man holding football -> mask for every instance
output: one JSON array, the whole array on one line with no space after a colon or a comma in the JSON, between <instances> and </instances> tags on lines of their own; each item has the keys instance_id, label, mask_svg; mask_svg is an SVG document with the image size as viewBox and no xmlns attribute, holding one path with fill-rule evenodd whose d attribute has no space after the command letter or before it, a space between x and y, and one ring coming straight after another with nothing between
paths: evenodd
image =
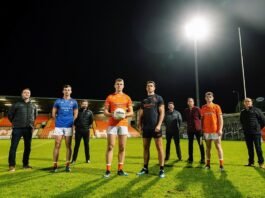
<instances>
[{"instance_id":1,"label":"man holding football","mask_svg":"<svg viewBox=\"0 0 265 198\"><path fill-rule=\"evenodd\" d=\"M114 84L115 92L109 95L105 101L104 111L104 115L109 118L108 126L107 131L107 139L106 162L106 171L103 177L107 178L110 176L111 164L113 156L113 149L115 145L115 140L118 135L119 146L118 157L118 170L117 174L120 176L128 176L128 174L123 171L123 165L125 157L125 151L126 143L128 132L128 121L127 117L133 116L132 101L130 97L123 92L124 84L124 80L120 78L116 79Z\"/></svg>"}]
</instances>

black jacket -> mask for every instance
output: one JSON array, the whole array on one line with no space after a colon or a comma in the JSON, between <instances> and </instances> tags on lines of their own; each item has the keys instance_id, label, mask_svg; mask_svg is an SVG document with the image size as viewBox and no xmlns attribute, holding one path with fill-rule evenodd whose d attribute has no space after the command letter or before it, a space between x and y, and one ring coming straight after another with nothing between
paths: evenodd
<instances>
[{"instance_id":1,"label":"black jacket","mask_svg":"<svg viewBox=\"0 0 265 198\"><path fill-rule=\"evenodd\" d=\"M166 133L170 133L179 132L181 123L182 123L182 117L180 113L181 112L176 111L175 109L173 112L167 111L165 115L164 121L166 128Z\"/></svg>"},{"instance_id":2,"label":"black jacket","mask_svg":"<svg viewBox=\"0 0 265 198\"><path fill-rule=\"evenodd\" d=\"M260 109L259 109L255 107L251 107L251 108L242 110L240 116L240 121L242 125L244 133L251 134L259 134L261 133L261 129L265 126L265 117Z\"/></svg>"},{"instance_id":3,"label":"black jacket","mask_svg":"<svg viewBox=\"0 0 265 198\"><path fill-rule=\"evenodd\" d=\"M92 111L88 110L89 109L84 109L80 108L79 110L77 119L75 120L75 124L76 130L83 130L88 131L90 127L93 122L93 115Z\"/></svg>"},{"instance_id":4,"label":"black jacket","mask_svg":"<svg viewBox=\"0 0 265 198\"><path fill-rule=\"evenodd\" d=\"M36 118L37 114L37 107L30 101L26 103L25 101L21 99L21 100L12 105L8 113L8 118L12 124L13 126L13 128L24 128L29 127L34 128L34 122Z\"/></svg>"}]
</instances>

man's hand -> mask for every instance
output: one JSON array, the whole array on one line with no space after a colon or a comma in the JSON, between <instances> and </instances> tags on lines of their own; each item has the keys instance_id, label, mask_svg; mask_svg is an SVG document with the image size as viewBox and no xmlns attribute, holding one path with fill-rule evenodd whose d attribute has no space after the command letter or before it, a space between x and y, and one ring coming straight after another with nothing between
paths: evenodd
<instances>
[{"instance_id":1,"label":"man's hand","mask_svg":"<svg viewBox=\"0 0 265 198\"><path fill-rule=\"evenodd\" d=\"M217 132L219 136L222 136L223 132L220 130Z\"/></svg>"},{"instance_id":2,"label":"man's hand","mask_svg":"<svg viewBox=\"0 0 265 198\"><path fill-rule=\"evenodd\" d=\"M155 132L160 132L161 130L161 125L157 125L155 129Z\"/></svg>"}]
</instances>

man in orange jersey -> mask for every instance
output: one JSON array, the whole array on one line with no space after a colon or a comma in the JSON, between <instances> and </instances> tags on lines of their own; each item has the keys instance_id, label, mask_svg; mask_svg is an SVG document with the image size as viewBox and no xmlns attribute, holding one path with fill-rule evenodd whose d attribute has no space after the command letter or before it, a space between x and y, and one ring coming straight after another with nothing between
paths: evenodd
<instances>
[{"instance_id":1,"label":"man in orange jersey","mask_svg":"<svg viewBox=\"0 0 265 198\"><path fill-rule=\"evenodd\" d=\"M216 149L217 148L220 165L220 170L222 171L224 170L223 161L223 152L221 144L221 140L223 125L223 121L222 112L220 106L214 103L213 104L214 97L212 92L206 92L205 95L206 104L202 106L201 111L202 129L206 142L206 159L207 157L205 169L210 169L211 145L212 141L214 141Z\"/></svg>"},{"instance_id":2,"label":"man in orange jersey","mask_svg":"<svg viewBox=\"0 0 265 198\"><path fill-rule=\"evenodd\" d=\"M113 156L113 149L115 145L115 140L118 135L119 146L118 159L118 170L117 174L121 176L127 176L128 174L123 171L123 165L125 157L125 149L128 132L128 122L127 117L131 117L133 114L132 102L131 98L127 95L123 93L124 83L123 79L119 78L115 80L114 88L115 86L115 92L107 97L105 104L104 115L109 117L109 125L107 129L107 139L106 162L106 171L104 177L107 178L110 176L110 172L111 164ZM114 112L117 108L121 108L125 110L125 118L118 119L114 117Z\"/></svg>"}]
</instances>

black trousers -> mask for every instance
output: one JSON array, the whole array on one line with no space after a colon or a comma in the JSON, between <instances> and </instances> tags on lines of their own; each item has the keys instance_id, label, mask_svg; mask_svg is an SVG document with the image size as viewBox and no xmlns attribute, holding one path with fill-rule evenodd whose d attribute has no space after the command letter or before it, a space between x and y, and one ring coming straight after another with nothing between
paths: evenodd
<instances>
[{"instance_id":1,"label":"black trousers","mask_svg":"<svg viewBox=\"0 0 265 198\"><path fill-rule=\"evenodd\" d=\"M258 163L260 164L264 163L263 152L262 153L261 138L261 134L245 134L245 139L248 151L249 159L248 158L249 163L253 164L254 162L254 145L255 147L258 158Z\"/></svg>"},{"instance_id":2,"label":"black trousers","mask_svg":"<svg viewBox=\"0 0 265 198\"><path fill-rule=\"evenodd\" d=\"M189 156L188 161L193 162L193 148L194 134L197 140L197 142L199 146L201 157L201 161L204 162L205 160L205 154L204 147L202 139L202 133L200 132L196 132L197 131L193 132L188 132L188 150Z\"/></svg>"},{"instance_id":3,"label":"black trousers","mask_svg":"<svg viewBox=\"0 0 265 198\"><path fill-rule=\"evenodd\" d=\"M75 144L73 156L72 161L76 161L78 154L80 144L82 137L84 142L84 146L86 161L90 160L89 143L90 131L88 130L84 130L76 129L75 138Z\"/></svg>"},{"instance_id":4,"label":"black trousers","mask_svg":"<svg viewBox=\"0 0 265 198\"><path fill-rule=\"evenodd\" d=\"M16 151L21 137L23 137L24 143L23 163L23 166L25 166L29 165L29 158L31 150L32 131L32 128L28 127L29 128L13 128L12 133L11 144L9 152L9 156L8 160L9 162L9 166L15 166L16 164Z\"/></svg>"},{"instance_id":5,"label":"black trousers","mask_svg":"<svg viewBox=\"0 0 265 198\"><path fill-rule=\"evenodd\" d=\"M165 160L168 160L170 156L170 151L171 139L173 138L175 145L176 153L179 160L183 159L182 158L180 144L180 139L179 132L176 132L172 133L166 132L166 155Z\"/></svg>"}]
</instances>

